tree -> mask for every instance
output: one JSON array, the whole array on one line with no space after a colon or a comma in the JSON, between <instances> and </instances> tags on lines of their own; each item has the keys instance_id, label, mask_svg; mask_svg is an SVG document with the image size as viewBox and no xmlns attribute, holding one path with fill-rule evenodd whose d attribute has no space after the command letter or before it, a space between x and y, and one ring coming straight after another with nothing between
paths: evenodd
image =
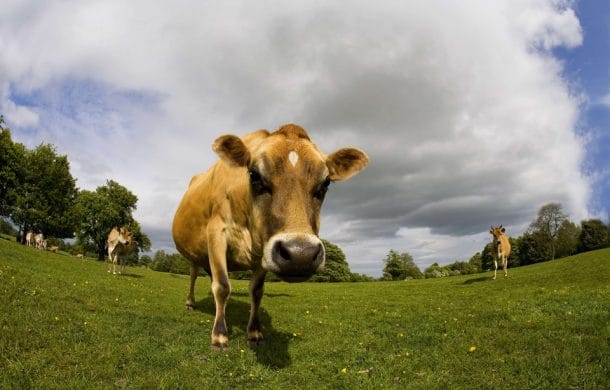
<instances>
[{"instance_id":1,"label":"tree","mask_svg":"<svg viewBox=\"0 0 610 390\"><path fill-rule=\"evenodd\" d=\"M25 172L25 149L22 144L17 144L12 141L10 130L4 126L4 119L0 114L0 215L5 216L10 216L15 206L16 202L17 190L24 180Z\"/></svg>"},{"instance_id":2,"label":"tree","mask_svg":"<svg viewBox=\"0 0 610 390\"><path fill-rule=\"evenodd\" d=\"M482 253L478 252L470 258L468 263L469 263L472 268L472 269L476 270L477 273L483 272L482 263Z\"/></svg>"},{"instance_id":3,"label":"tree","mask_svg":"<svg viewBox=\"0 0 610 390\"><path fill-rule=\"evenodd\" d=\"M562 222L557 235L556 246L556 257L560 258L572 255L577 253L579 244L579 239L581 232L579 227L575 224L568 220Z\"/></svg>"},{"instance_id":4,"label":"tree","mask_svg":"<svg viewBox=\"0 0 610 390\"><path fill-rule=\"evenodd\" d=\"M563 222L567 219L567 215L563 213L561 204L557 203L550 203L543 206L539 211L536 219L531 224L529 228L529 233L539 233L551 250L550 253L550 258L552 261L555 257L556 249L556 241L559 230Z\"/></svg>"},{"instance_id":5,"label":"tree","mask_svg":"<svg viewBox=\"0 0 610 390\"><path fill-rule=\"evenodd\" d=\"M25 170L24 175L15 192L15 205L11 214L12 220L21 227L23 232L30 230L43 232L46 236L52 236L60 238L68 238L73 236L75 221L72 209L75 202L77 192L75 180L70 173L69 163L67 157L58 155L52 145L41 144L34 150L25 152L24 166Z\"/></svg>"},{"instance_id":6,"label":"tree","mask_svg":"<svg viewBox=\"0 0 610 390\"><path fill-rule=\"evenodd\" d=\"M422 273L415 263L412 256L407 253L399 253L394 250L390 250L387 256L384 260L385 266L383 270L383 280L404 280L408 278L420 279L424 277Z\"/></svg>"},{"instance_id":7,"label":"tree","mask_svg":"<svg viewBox=\"0 0 610 390\"><path fill-rule=\"evenodd\" d=\"M603 248L608 245L608 229L600 219L592 219L581 222L580 245L580 251L588 251Z\"/></svg>"},{"instance_id":8,"label":"tree","mask_svg":"<svg viewBox=\"0 0 610 390\"><path fill-rule=\"evenodd\" d=\"M188 275L190 272L190 265L188 260L178 253L168 254L164 250L160 250L155 253L151 263L150 261L150 268L155 271L162 272L167 272L177 274L183 274Z\"/></svg>"},{"instance_id":9,"label":"tree","mask_svg":"<svg viewBox=\"0 0 610 390\"><path fill-rule=\"evenodd\" d=\"M521 265L526 265L546 261L551 257L551 252L552 250L547 238L543 233L539 232L530 233L526 231L521 238L519 256Z\"/></svg>"},{"instance_id":10,"label":"tree","mask_svg":"<svg viewBox=\"0 0 610 390\"><path fill-rule=\"evenodd\" d=\"M76 233L78 243L98 254L98 260L103 260L105 256L106 237L112 228L125 225L129 227L140 250L147 250L150 246L150 241L146 235L142 233L139 225L131 215L136 208L137 197L126 188L114 181L108 180L105 186L100 186L94 191L82 190L78 194L75 208L78 222Z\"/></svg>"},{"instance_id":11,"label":"tree","mask_svg":"<svg viewBox=\"0 0 610 390\"><path fill-rule=\"evenodd\" d=\"M324 247L326 256L324 269L320 272L314 275L311 279L311 281L318 282L344 282L352 280L352 276L344 253L339 246L323 239L322 240Z\"/></svg>"}]
</instances>

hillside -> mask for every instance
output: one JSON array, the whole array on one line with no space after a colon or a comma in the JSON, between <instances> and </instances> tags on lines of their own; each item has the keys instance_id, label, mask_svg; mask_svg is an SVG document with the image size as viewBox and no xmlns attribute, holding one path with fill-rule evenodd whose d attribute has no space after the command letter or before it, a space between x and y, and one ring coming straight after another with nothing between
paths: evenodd
<instances>
[{"instance_id":1,"label":"hillside","mask_svg":"<svg viewBox=\"0 0 610 390\"><path fill-rule=\"evenodd\" d=\"M442 279L392 282L326 284L310 283L301 284L267 283L262 305L262 322L267 344L252 350L245 345L245 330L249 308L247 282L233 281L233 290L227 313L231 348L226 352L211 352L209 345L214 303L209 291L209 278L197 280L197 310L188 313L183 308L188 286L187 277L131 268L126 276L107 275L104 263L37 251L0 238L0 388L106 388L110 387L283 388L406 388L454 387L471 388L577 388L608 387L610 302L610 248L559 260L511 270L511 278L491 281L491 273Z\"/></svg>"}]
</instances>

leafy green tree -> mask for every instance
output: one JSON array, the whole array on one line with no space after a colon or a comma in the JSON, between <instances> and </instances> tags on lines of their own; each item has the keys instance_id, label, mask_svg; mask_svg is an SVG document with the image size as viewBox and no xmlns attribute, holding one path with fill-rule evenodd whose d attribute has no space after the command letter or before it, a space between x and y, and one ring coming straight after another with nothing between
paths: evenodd
<instances>
[{"instance_id":1,"label":"leafy green tree","mask_svg":"<svg viewBox=\"0 0 610 390\"><path fill-rule=\"evenodd\" d=\"M339 246L323 239L322 242L324 246L326 256L324 269L320 272L314 275L311 279L311 281L318 282L342 282L351 281L352 276L344 253Z\"/></svg>"},{"instance_id":2,"label":"leafy green tree","mask_svg":"<svg viewBox=\"0 0 610 390\"><path fill-rule=\"evenodd\" d=\"M604 248L608 245L608 229L606 225L604 225L602 221L598 219L592 219L581 222L580 246L581 251L587 251Z\"/></svg>"},{"instance_id":3,"label":"leafy green tree","mask_svg":"<svg viewBox=\"0 0 610 390\"><path fill-rule=\"evenodd\" d=\"M555 259L556 253L557 236L564 221L567 220L567 215L563 213L561 204L557 203L549 203L549 204L542 206L538 212L537 218L530 224L529 232L535 234L540 234L539 239L543 240L546 246L550 247L550 258L551 260Z\"/></svg>"},{"instance_id":4,"label":"leafy green tree","mask_svg":"<svg viewBox=\"0 0 610 390\"><path fill-rule=\"evenodd\" d=\"M525 232L521 238L520 250L519 255L521 265L526 265L546 261L551 258L552 249L547 236L540 232L535 232L533 233Z\"/></svg>"},{"instance_id":5,"label":"leafy green tree","mask_svg":"<svg viewBox=\"0 0 610 390\"><path fill-rule=\"evenodd\" d=\"M148 250L150 246L150 241L146 235L142 233L139 225L132 215L136 208L137 197L126 188L114 181L108 180L105 186L100 186L94 191L82 190L78 194L75 208L78 222L76 233L78 244L97 253L99 261L104 259L107 236L112 228L125 225L129 227L140 250Z\"/></svg>"},{"instance_id":6,"label":"leafy green tree","mask_svg":"<svg viewBox=\"0 0 610 390\"><path fill-rule=\"evenodd\" d=\"M564 220L561 225L558 232L556 242L556 257L560 258L572 255L577 253L579 244L579 238L581 233L579 227L575 224L568 220Z\"/></svg>"},{"instance_id":7,"label":"leafy green tree","mask_svg":"<svg viewBox=\"0 0 610 390\"><path fill-rule=\"evenodd\" d=\"M171 254L167 254L164 250L156 251L150 264L150 268L155 271L162 272L167 272L177 274L183 274L187 275L190 271L190 266L188 260L181 255L177 253Z\"/></svg>"},{"instance_id":8,"label":"leafy green tree","mask_svg":"<svg viewBox=\"0 0 610 390\"><path fill-rule=\"evenodd\" d=\"M383 270L383 280L404 280L408 278L420 279L424 277L422 273L415 263L412 256L407 253L400 253L394 250L390 250L387 256L384 260L385 266Z\"/></svg>"},{"instance_id":9,"label":"leafy green tree","mask_svg":"<svg viewBox=\"0 0 610 390\"><path fill-rule=\"evenodd\" d=\"M11 216L13 210L16 204L17 191L23 182L25 175L25 149L22 144L17 144L12 141L10 130L4 126L4 119L0 114L0 215L5 216Z\"/></svg>"},{"instance_id":10,"label":"leafy green tree","mask_svg":"<svg viewBox=\"0 0 610 390\"><path fill-rule=\"evenodd\" d=\"M76 182L70 173L67 156L61 156L57 154L53 146L41 144L35 150L25 152L25 174L23 180L16 189L15 204L11 217L16 224L22 226L24 232L29 230L42 232L47 236L52 236L61 238L72 237L74 232L75 220L72 210L76 199L77 190L75 186Z\"/></svg>"},{"instance_id":11,"label":"leafy green tree","mask_svg":"<svg viewBox=\"0 0 610 390\"><path fill-rule=\"evenodd\" d=\"M493 269L494 265L494 258L492 253L493 249L493 245L490 241L489 243L485 245L481 254L481 267L483 272Z\"/></svg>"},{"instance_id":12,"label":"leafy green tree","mask_svg":"<svg viewBox=\"0 0 610 390\"><path fill-rule=\"evenodd\" d=\"M447 269L445 269L435 262L424 270L424 274L425 278L437 278L449 276L449 273Z\"/></svg>"},{"instance_id":13,"label":"leafy green tree","mask_svg":"<svg viewBox=\"0 0 610 390\"><path fill-rule=\"evenodd\" d=\"M472 269L476 270L477 273L483 272L482 263L482 253L478 252L470 258L468 263L469 263L472 268Z\"/></svg>"}]
</instances>

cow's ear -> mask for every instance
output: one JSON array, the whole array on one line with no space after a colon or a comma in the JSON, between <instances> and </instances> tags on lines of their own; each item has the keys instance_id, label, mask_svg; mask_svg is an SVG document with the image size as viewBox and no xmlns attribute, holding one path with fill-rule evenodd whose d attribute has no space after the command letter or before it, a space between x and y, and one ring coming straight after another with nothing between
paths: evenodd
<instances>
[{"instance_id":1,"label":"cow's ear","mask_svg":"<svg viewBox=\"0 0 610 390\"><path fill-rule=\"evenodd\" d=\"M239 137L232 135L225 135L216 139L211 147L220 157L223 160L229 164L235 166L247 166L250 161L250 154L246 146Z\"/></svg>"},{"instance_id":2,"label":"cow's ear","mask_svg":"<svg viewBox=\"0 0 610 390\"><path fill-rule=\"evenodd\" d=\"M501 231L503 233L505 233L505 228L502 228Z\"/></svg>"},{"instance_id":3,"label":"cow's ear","mask_svg":"<svg viewBox=\"0 0 610 390\"><path fill-rule=\"evenodd\" d=\"M326 164L329 170L329 178L334 181L346 180L353 176L363 169L368 163L368 156L361 150L354 148L343 148L327 156L326 160Z\"/></svg>"}]
</instances>

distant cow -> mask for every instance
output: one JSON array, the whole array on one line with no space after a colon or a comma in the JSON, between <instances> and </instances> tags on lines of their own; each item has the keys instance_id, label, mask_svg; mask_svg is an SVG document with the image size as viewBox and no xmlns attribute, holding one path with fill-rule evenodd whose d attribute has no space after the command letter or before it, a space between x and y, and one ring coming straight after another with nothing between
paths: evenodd
<instances>
[{"instance_id":1,"label":"distant cow","mask_svg":"<svg viewBox=\"0 0 610 390\"><path fill-rule=\"evenodd\" d=\"M126 226L120 228L114 227L108 235L107 244L109 265L108 272L110 273L112 267L113 274L116 274L116 267L117 263L120 263L119 274L123 273L125 269L125 257L130 254L133 249L134 243L132 234Z\"/></svg>"},{"instance_id":2,"label":"distant cow","mask_svg":"<svg viewBox=\"0 0 610 390\"><path fill-rule=\"evenodd\" d=\"M57 253L57 252L59 249L59 247L57 246L52 246L51 245L50 250L52 253Z\"/></svg>"},{"instance_id":3,"label":"distant cow","mask_svg":"<svg viewBox=\"0 0 610 390\"><path fill-rule=\"evenodd\" d=\"M82 259L84 258L84 255L81 253L77 254L76 253L76 257ZM107 271L110 272L110 271L111 270Z\"/></svg>"},{"instance_id":4,"label":"distant cow","mask_svg":"<svg viewBox=\"0 0 610 390\"><path fill-rule=\"evenodd\" d=\"M25 240L26 246L32 247L35 246L34 235L34 233L30 231L29 230L26 234L26 238Z\"/></svg>"},{"instance_id":5,"label":"distant cow","mask_svg":"<svg viewBox=\"0 0 610 390\"><path fill-rule=\"evenodd\" d=\"M494 260L494 264L495 266L493 279L495 280L498 267L498 261L501 261L504 272L504 276L507 277L508 275L507 271L508 263L508 259L510 255L511 248L508 236L505 233L505 228L501 225L498 227L491 227L489 232L493 236L492 241L492 253Z\"/></svg>"},{"instance_id":6,"label":"distant cow","mask_svg":"<svg viewBox=\"0 0 610 390\"><path fill-rule=\"evenodd\" d=\"M44 235L41 233L34 235L34 237L35 247L41 250L45 250L46 248L46 244L44 239Z\"/></svg>"},{"instance_id":7,"label":"distant cow","mask_svg":"<svg viewBox=\"0 0 610 390\"><path fill-rule=\"evenodd\" d=\"M216 310L211 342L213 349L224 349L228 347L228 337L225 319L225 309L231 288L228 276L228 271L253 270L250 286L251 307L247 331L248 341L255 346L263 340L258 314L266 272L272 271L285 281L294 282L305 281L324 266L325 258L324 248L318 234L320 223L319 213L326 193L331 182L345 180L356 174L368 164L368 157L364 152L353 148L341 149L329 155L324 154L312 143L305 130L296 125L286 125L273 133L263 130L251 133L242 138L232 135L224 135L215 140L213 149L221 159L206 172L193 177L175 215L172 231L176 247L190 262L190 288L186 303L187 308L192 309L195 304L194 288L199 266L203 267L211 277Z\"/></svg>"}]
</instances>

